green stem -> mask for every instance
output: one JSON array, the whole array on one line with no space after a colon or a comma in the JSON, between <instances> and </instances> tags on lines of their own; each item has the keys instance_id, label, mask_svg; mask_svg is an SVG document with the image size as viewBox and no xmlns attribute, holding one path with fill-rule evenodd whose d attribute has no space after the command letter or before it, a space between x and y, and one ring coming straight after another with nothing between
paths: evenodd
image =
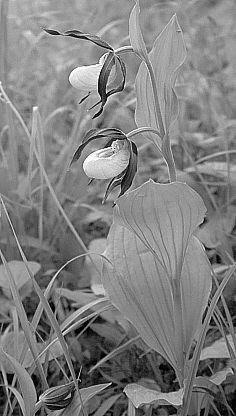
<instances>
[{"instance_id":1,"label":"green stem","mask_svg":"<svg viewBox=\"0 0 236 416\"><path fill-rule=\"evenodd\" d=\"M134 130L133 130L126 135L128 139L129 138L132 137L138 134L146 132L150 132L157 135L161 138L160 132L156 129L154 129L150 127L141 127L139 128L138 128Z\"/></svg>"},{"instance_id":2,"label":"green stem","mask_svg":"<svg viewBox=\"0 0 236 416\"><path fill-rule=\"evenodd\" d=\"M133 47L130 45L126 45L128 46L123 46L115 50L114 51L115 54L120 54L128 52L134 52Z\"/></svg>"}]
</instances>

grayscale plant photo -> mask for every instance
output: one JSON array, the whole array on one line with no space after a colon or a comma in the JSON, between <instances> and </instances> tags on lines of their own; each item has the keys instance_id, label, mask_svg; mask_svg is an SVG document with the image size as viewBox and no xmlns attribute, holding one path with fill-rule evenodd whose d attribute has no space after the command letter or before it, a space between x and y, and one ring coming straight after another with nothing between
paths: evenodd
<instances>
[{"instance_id":1,"label":"grayscale plant photo","mask_svg":"<svg viewBox=\"0 0 236 416\"><path fill-rule=\"evenodd\" d=\"M236 412L236 96L236 0L0 0L0 416L234 416Z\"/></svg>"}]
</instances>

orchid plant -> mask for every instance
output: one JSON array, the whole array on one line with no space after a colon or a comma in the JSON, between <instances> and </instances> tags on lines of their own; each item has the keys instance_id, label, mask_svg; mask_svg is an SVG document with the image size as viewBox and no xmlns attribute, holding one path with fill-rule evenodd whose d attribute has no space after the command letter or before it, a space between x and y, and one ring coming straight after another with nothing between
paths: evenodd
<instances>
[{"instance_id":1,"label":"orchid plant","mask_svg":"<svg viewBox=\"0 0 236 416\"><path fill-rule=\"evenodd\" d=\"M136 129L126 134L117 128L105 128L101 130L92 130L87 133L73 156L72 163L79 159L84 149L91 141L107 137L106 146L90 154L83 163L84 172L92 179L111 179L104 197L104 201L115 187L120 186L120 193L115 205L113 222L108 236L103 267L102 280L105 289L113 305L131 322L147 345L162 355L174 369L179 385L179 390L167 393L152 391L137 384L128 385L125 390L131 404L134 408L155 403L164 404L171 404L176 407L178 414L187 416L190 408L193 388L198 383L196 374L199 356L210 315L203 321L203 316L207 308L212 285L211 278L211 267L203 247L195 235L198 226L203 222L206 211L204 203L200 196L186 184L178 182L170 140L170 129L178 114L178 101L174 88L177 76L186 56L186 51L182 32L175 14L156 39L150 52L146 49L139 23L139 1L136 0L129 19L130 45L124 46L116 50L97 36L73 30L62 33L55 30L45 29L48 34L68 36L89 41L107 50L98 63L75 68L69 76L70 83L76 88L87 93L83 100L87 98L91 91L96 90L100 97L100 108L94 117L99 117L110 95L121 92L125 86L126 69L121 57L123 53L135 53L141 60L135 83L137 101L135 112ZM156 183L151 179L136 189L128 191L137 170L137 147L131 139L140 133L154 145L165 160L169 174L169 183L165 184Z\"/></svg>"}]
</instances>

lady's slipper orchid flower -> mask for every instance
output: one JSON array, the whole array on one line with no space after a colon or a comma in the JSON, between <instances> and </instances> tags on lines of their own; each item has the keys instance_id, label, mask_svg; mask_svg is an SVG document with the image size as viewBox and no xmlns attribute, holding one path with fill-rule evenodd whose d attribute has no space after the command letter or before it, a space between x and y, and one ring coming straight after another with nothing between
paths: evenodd
<instances>
[{"instance_id":1,"label":"lady's slipper orchid flower","mask_svg":"<svg viewBox=\"0 0 236 416\"><path fill-rule=\"evenodd\" d=\"M69 81L72 86L82 91L86 91L87 95L79 102L81 103L89 96L91 91L97 91L100 96L100 101L93 105L90 109L94 108L96 105L101 103L101 109L92 117L94 118L99 116L102 112L105 104L109 96L113 94L121 91L124 89L126 72L125 66L122 60L113 52L109 52L102 56L97 64L77 67L69 74ZM112 85L111 89L107 91L107 88Z\"/></svg>"},{"instance_id":2,"label":"lady's slipper orchid flower","mask_svg":"<svg viewBox=\"0 0 236 416\"><path fill-rule=\"evenodd\" d=\"M83 166L84 171L88 177L98 179L108 179L113 178L122 173L126 168L128 166L130 157L129 142L124 140L117 140L112 142L111 146L103 149L98 150L90 154L84 161Z\"/></svg>"},{"instance_id":3,"label":"lady's slipper orchid flower","mask_svg":"<svg viewBox=\"0 0 236 416\"><path fill-rule=\"evenodd\" d=\"M126 69L124 62L122 61L120 57L109 44L99 37L93 34L85 33L78 30L68 30L63 33L53 29L44 29L47 34L54 35L66 36L89 41L109 51L109 52L102 56L98 64L78 67L73 70L69 76L69 81L72 86L83 91L87 91L88 94L80 101L81 104L89 95L91 91L97 91L100 96L100 101L91 107L92 110L96 105L101 103L100 110L92 117L94 118L98 117L102 112L107 100L110 95L123 91L125 85ZM107 91L108 84L112 84L114 80L114 87Z\"/></svg>"},{"instance_id":4,"label":"lady's slipper orchid flower","mask_svg":"<svg viewBox=\"0 0 236 416\"><path fill-rule=\"evenodd\" d=\"M69 77L69 81L72 86L82 91L87 91L85 92L93 91L97 91L98 83L98 78L101 71L103 65L102 63L98 63L98 64L87 66L83 66L77 67L70 73Z\"/></svg>"},{"instance_id":5,"label":"lady's slipper orchid flower","mask_svg":"<svg viewBox=\"0 0 236 416\"><path fill-rule=\"evenodd\" d=\"M83 168L86 175L93 179L112 179L108 185L103 201L104 203L110 193L115 187L120 186L121 188L119 196L123 195L128 190L131 185L137 169L137 148L135 144L127 138L125 134L120 129L107 129L109 128L94 132L96 131L93 130L88 133L75 153L71 163L79 159L84 148L89 142L98 138L109 138L109 139L104 148L98 150L91 153L83 162Z\"/></svg>"},{"instance_id":6,"label":"lady's slipper orchid flower","mask_svg":"<svg viewBox=\"0 0 236 416\"><path fill-rule=\"evenodd\" d=\"M100 58L99 63L92 65L81 66L77 67L70 73L69 77L69 81L72 86L79 90L87 92L87 93L93 91L98 91L98 79L105 61L106 57L106 55L104 55ZM114 69L113 72L112 76L109 77L109 81L112 82L114 79Z\"/></svg>"}]
</instances>

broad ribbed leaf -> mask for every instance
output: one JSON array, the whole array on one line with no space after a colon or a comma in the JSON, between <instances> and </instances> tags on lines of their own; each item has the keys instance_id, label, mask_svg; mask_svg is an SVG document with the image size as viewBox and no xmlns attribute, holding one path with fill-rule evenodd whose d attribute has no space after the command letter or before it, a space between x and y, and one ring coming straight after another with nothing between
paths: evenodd
<instances>
[{"instance_id":1,"label":"broad ribbed leaf","mask_svg":"<svg viewBox=\"0 0 236 416\"><path fill-rule=\"evenodd\" d=\"M150 181L119 199L115 210L114 221L108 236L108 244L105 255L111 263L104 263L103 284L112 302L135 327L147 345L157 351L171 363L175 369L181 366L191 346L195 335L201 324L202 315L206 307L211 287L210 266L206 256L200 243L192 234L203 218L205 207L200 197L193 190L183 183L174 183L166 185L161 185ZM174 290L176 281L179 281L180 291L179 306L177 310Z\"/></svg>"},{"instance_id":2,"label":"broad ribbed leaf","mask_svg":"<svg viewBox=\"0 0 236 416\"><path fill-rule=\"evenodd\" d=\"M139 4L139 0L136 0L136 3L131 12L129 22L129 35L131 44L134 50L139 56L144 58L145 60L147 57L147 52L140 27L139 18L140 9Z\"/></svg>"},{"instance_id":3,"label":"broad ribbed leaf","mask_svg":"<svg viewBox=\"0 0 236 416\"><path fill-rule=\"evenodd\" d=\"M108 246L104 254L112 262L113 267L107 262L104 263L104 272L102 278L105 289L109 296L112 302L121 312L136 328L139 333L148 346L159 352L169 362L175 367L177 359L174 351L174 315L171 288L164 269L152 254L135 234L130 231L126 228L118 224L119 218L115 217L114 222L110 230L108 238Z\"/></svg>"},{"instance_id":4,"label":"broad ribbed leaf","mask_svg":"<svg viewBox=\"0 0 236 416\"><path fill-rule=\"evenodd\" d=\"M5 352L1 347L0 350L0 362L4 367L4 362L7 362L17 376L21 390L24 402L25 410L25 416L31 416L34 414L34 410L37 399L35 388L32 380L30 376L26 370L11 356Z\"/></svg>"},{"instance_id":5,"label":"broad ribbed leaf","mask_svg":"<svg viewBox=\"0 0 236 416\"><path fill-rule=\"evenodd\" d=\"M181 406L183 402L183 396L184 392L183 389L178 390L173 392L164 393L147 388L135 383L126 386L124 390L125 393L132 402L135 407L138 408L141 406L146 405L156 404L161 405L171 405L177 407Z\"/></svg>"},{"instance_id":6,"label":"broad ribbed leaf","mask_svg":"<svg viewBox=\"0 0 236 416\"><path fill-rule=\"evenodd\" d=\"M201 197L194 190L184 183L158 184L151 180L138 187L138 188L121 197L117 202L121 225L125 226L134 232L154 255L164 268L170 281L179 278L182 268L183 260L188 242L191 235L196 228L203 220L206 209Z\"/></svg>"},{"instance_id":7,"label":"broad ribbed leaf","mask_svg":"<svg viewBox=\"0 0 236 416\"><path fill-rule=\"evenodd\" d=\"M186 52L181 29L178 22L175 14L157 38L150 53L148 55L154 71L156 81L158 98L161 112L166 131L168 131L170 125L176 117L178 109L177 100L173 88L178 74L178 70L185 60ZM150 78L146 64L142 61L136 79L136 87L137 103L135 115L136 123L138 127L149 126L159 131L160 127L156 118L155 106ZM150 133L144 134L155 143L158 137ZM159 142L159 146L162 144Z\"/></svg>"}]
</instances>

